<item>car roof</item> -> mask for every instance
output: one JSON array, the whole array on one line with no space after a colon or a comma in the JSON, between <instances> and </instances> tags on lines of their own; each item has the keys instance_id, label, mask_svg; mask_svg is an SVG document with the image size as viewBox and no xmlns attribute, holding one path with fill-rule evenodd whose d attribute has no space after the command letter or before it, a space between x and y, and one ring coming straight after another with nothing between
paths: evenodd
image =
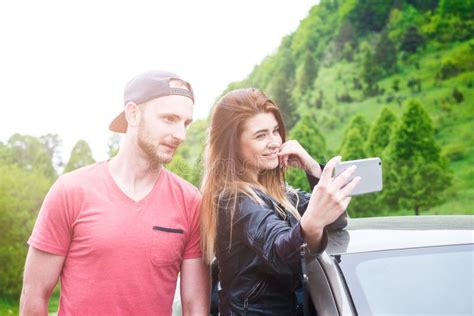
<instances>
[{"instance_id":1,"label":"car roof","mask_svg":"<svg viewBox=\"0 0 474 316\"><path fill-rule=\"evenodd\" d=\"M335 255L361 252L376 251L411 248L437 246L447 245L470 244L474 244L474 216L466 215L438 215L434 216L404 216L384 217L362 218L349 218L347 227L343 229L329 232L329 240L326 252L331 255Z\"/></svg>"}]
</instances>

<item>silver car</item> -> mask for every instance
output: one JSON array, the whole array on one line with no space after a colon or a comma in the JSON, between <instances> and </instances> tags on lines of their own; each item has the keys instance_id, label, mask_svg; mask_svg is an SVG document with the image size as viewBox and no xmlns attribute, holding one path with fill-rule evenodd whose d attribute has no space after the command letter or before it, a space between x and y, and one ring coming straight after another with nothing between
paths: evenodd
<instances>
[{"instance_id":1,"label":"silver car","mask_svg":"<svg viewBox=\"0 0 474 316\"><path fill-rule=\"evenodd\" d=\"M474 216L407 216L403 217L393 217L350 219L347 228L329 233L329 245L323 254L313 258L306 256L307 278L307 286L312 302L310 308L311 314L324 315L474 315L473 304L474 277Z\"/></svg>"}]
</instances>

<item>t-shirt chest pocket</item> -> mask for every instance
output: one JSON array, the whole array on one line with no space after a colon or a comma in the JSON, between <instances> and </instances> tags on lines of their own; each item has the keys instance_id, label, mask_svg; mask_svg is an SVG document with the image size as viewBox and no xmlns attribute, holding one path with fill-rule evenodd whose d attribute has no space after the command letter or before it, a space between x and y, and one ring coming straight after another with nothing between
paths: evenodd
<instances>
[{"instance_id":1,"label":"t-shirt chest pocket","mask_svg":"<svg viewBox=\"0 0 474 316\"><path fill-rule=\"evenodd\" d=\"M154 265L159 266L178 264L180 264L182 257L184 245L184 231L181 229L172 228L160 226L153 226L153 233L151 251L151 260Z\"/></svg>"}]
</instances>

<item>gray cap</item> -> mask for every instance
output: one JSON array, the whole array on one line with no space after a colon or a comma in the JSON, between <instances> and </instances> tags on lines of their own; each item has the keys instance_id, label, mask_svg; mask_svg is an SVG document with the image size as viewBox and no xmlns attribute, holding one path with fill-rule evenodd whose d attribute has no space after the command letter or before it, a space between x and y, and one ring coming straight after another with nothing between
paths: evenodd
<instances>
[{"instance_id":1,"label":"gray cap","mask_svg":"<svg viewBox=\"0 0 474 316\"><path fill-rule=\"evenodd\" d=\"M137 76L128 82L124 91L124 105L130 102L140 104L156 98L172 95L180 95L188 97L194 102L194 95L190 84L182 79L174 73L163 71L148 71ZM125 133L127 129L127 123L124 111L123 111L109 124L109 129L114 132ZM181 88L171 87L169 82L173 80L179 80L183 82L187 85L189 90Z\"/></svg>"}]
</instances>

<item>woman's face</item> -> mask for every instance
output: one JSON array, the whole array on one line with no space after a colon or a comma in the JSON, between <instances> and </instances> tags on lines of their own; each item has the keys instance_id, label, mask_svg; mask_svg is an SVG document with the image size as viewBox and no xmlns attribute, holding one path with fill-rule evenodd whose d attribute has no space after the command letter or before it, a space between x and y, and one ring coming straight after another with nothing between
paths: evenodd
<instances>
[{"instance_id":1,"label":"woman's face","mask_svg":"<svg viewBox=\"0 0 474 316\"><path fill-rule=\"evenodd\" d=\"M240 157L242 160L247 171L253 172L256 176L260 171L277 168L279 164L278 153L282 144L282 139L279 130L279 125L273 113L260 113L245 121L242 132L240 136Z\"/></svg>"}]
</instances>

